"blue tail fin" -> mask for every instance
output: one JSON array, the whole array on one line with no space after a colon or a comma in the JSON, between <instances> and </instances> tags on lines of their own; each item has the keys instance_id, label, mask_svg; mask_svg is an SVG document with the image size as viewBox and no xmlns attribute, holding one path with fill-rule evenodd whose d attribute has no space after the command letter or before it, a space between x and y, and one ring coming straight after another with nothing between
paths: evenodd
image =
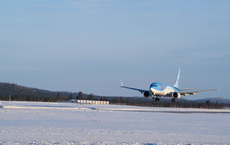
<instances>
[{"instance_id":1,"label":"blue tail fin","mask_svg":"<svg viewBox=\"0 0 230 145\"><path fill-rule=\"evenodd\" d=\"M180 74L180 67L178 73L177 77L176 82L173 86L177 88L179 88L179 84Z\"/></svg>"}]
</instances>

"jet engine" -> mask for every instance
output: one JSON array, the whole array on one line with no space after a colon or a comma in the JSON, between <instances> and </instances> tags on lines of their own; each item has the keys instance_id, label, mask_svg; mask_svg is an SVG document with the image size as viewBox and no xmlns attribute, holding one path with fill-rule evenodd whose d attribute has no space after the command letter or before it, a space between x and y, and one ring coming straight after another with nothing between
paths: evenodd
<instances>
[{"instance_id":1,"label":"jet engine","mask_svg":"<svg viewBox=\"0 0 230 145\"><path fill-rule=\"evenodd\" d=\"M174 92L172 95L173 98L177 99L181 98L181 94L178 92Z\"/></svg>"},{"instance_id":2,"label":"jet engine","mask_svg":"<svg viewBox=\"0 0 230 145\"><path fill-rule=\"evenodd\" d=\"M151 97L151 93L149 91L145 91L144 93L144 97L149 98Z\"/></svg>"}]
</instances>

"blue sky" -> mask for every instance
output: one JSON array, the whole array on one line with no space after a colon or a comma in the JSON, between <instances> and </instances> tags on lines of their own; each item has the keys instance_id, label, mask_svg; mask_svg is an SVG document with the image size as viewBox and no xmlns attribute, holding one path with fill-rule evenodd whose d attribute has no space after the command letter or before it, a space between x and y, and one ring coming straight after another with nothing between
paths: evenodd
<instances>
[{"instance_id":1,"label":"blue sky","mask_svg":"<svg viewBox=\"0 0 230 145\"><path fill-rule=\"evenodd\" d=\"M137 92L130 90L120 89L120 79L122 79L124 84L128 86L144 89L148 89L150 84L155 81L174 85L179 66L181 70L180 88L198 88L202 89L217 88L220 83L222 92L215 92L201 93L195 96L188 97L188 99L196 99L208 97L224 97L230 99L228 94L230 67L230 16L230 2L226 0L214 1L205 1L201 0L187 1L180 0L176 1L150 1L124 0L108 1L104 0L74 1L53 0L47 1L43 0L0 1L0 66L1 82L8 82L20 85L55 91L65 91L91 93L98 95L121 96L143 96Z\"/></svg>"}]
</instances>

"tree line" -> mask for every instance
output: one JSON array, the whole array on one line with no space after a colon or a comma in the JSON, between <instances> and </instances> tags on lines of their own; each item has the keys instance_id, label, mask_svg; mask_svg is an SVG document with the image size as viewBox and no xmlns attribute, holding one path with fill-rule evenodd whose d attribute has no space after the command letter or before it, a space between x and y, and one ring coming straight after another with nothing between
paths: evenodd
<instances>
[{"instance_id":1,"label":"tree line","mask_svg":"<svg viewBox=\"0 0 230 145\"><path fill-rule=\"evenodd\" d=\"M60 94L62 93L57 93L55 97L45 97L41 96L39 97L31 95L33 94L27 95L18 95L18 94L6 96L0 95L0 100L13 101L28 101L47 102L59 102L68 101L69 99L88 100L95 100L106 101L110 101L110 104L117 104L135 106L155 107L163 107L182 108L198 108L217 109L221 109L225 107L230 107L230 105L228 104L215 102L215 103L210 102L210 100L208 100L204 103L200 102L177 102L173 103L171 102L167 102L161 101L163 102L157 102L153 100L148 99L147 101L130 99L125 98L121 97L97 97L96 99L92 93L87 96L88 97L83 97L83 93L80 91L77 96L73 96L73 95L74 94L70 93L69 97L65 97Z\"/></svg>"},{"instance_id":2,"label":"tree line","mask_svg":"<svg viewBox=\"0 0 230 145\"><path fill-rule=\"evenodd\" d=\"M70 99L87 100L94 100L109 101L105 98L107 97L100 97L100 99L96 98L94 98L94 95L92 93L86 97L84 96L87 96L80 91L75 97L71 92L69 96L69 98L61 94L63 93L58 92L55 97L54 95L49 96L45 95L46 96L41 96L33 95L33 93L25 95L26 94L18 94L10 95L12 94L6 95L0 95L0 100L9 101L28 101L45 102L59 102L68 101Z\"/></svg>"},{"instance_id":3,"label":"tree line","mask_svg":"<svg viewBox=\"0 0 230 145\"><path fill-rule=\"evenodd\" d=\"M135 106L152 107L163 107L180 108L197 108L214 109L221 109L226 107L230 107L230 104L220 103L217 102L213 103L209 101L211 100L206 100L206 102L205 103L201 102L197 102L193 101L189 102L179 102L179 101L174 103L170 102L157 102L153 100L151 102L150 100L148 101L137 100L123 99L121 96L118 100L118 98L114 99L109 103L112 104L119 104Z\"/></svg>"}]
</instances>

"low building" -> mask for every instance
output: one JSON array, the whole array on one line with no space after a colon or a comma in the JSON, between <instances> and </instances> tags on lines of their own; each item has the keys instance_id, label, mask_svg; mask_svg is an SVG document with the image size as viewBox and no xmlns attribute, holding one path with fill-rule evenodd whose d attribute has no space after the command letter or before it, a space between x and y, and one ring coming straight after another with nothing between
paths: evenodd
<instances>
[{"instance_id":1,"label":"low building","mask_svg":"<svg viewBox=\"0 0 230 145\"><path fill-rule=\"evenodd\" d=\"M109 101L103 101L89 100L81 100L73 99L69 99L68 102L74 103L87 104L107 104L105 105L109 104Z\"/></svg>"}]
</instances>

